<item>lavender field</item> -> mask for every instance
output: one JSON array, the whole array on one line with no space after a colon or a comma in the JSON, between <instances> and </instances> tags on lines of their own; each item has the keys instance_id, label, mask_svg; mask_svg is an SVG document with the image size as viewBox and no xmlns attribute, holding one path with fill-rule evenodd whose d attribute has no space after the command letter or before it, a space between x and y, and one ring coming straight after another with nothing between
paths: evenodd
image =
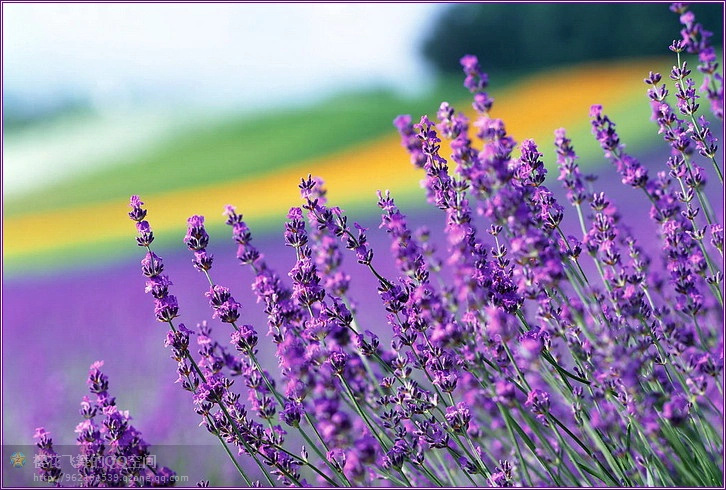
<instances>
[{"instance_id":1,"label":"lavender field","mask_svg":"<svg viewBox=\"0 0 726 490\"><path fill-rule=\"evenodd\" d=\"M133 193L124 212L102 201L69 202L69 217L89 211L129 230L123 243L110 233L105 243L88 243L89 258L64 261L60 246L24 274L14 265L3 273L2 346L3 486L109 486L588 487L720 487L724 486L723 123L722 56L687 4L675 3L669 9L680 24L663 50L673 69L642 74L641 99L621 124L594 94L575 128L548 128L547 138L512 135L491 94L486 66L473 54L459 58L460 81L468 94L467 107L442 102L434 113L396 116L387 126L401 141L393 162L383 139L359 143L362 155L380 155L367 169L404 166L421 182L417 198L397 189L343 196L357 205L342 210L329 183L302 171L287 215L269 210L269 223L258 228L245 194L214 214L188 216L185 229L170 227L168 209L155 214L154 199ZM42 204L35 214L13 216L16 229L42 219ZM222 186L199 181L196 196L213 196ZM263 177L269 182L298 168L286 163ZM159 193L169 203L184 201L184 193ZM331 180L348 184L344 162ZM601 98L630 105L628 97L607 93ZM90 219L73 226L100 228ZM287 204L291 188L279 193Z\"/></svg>"}]
</instances>

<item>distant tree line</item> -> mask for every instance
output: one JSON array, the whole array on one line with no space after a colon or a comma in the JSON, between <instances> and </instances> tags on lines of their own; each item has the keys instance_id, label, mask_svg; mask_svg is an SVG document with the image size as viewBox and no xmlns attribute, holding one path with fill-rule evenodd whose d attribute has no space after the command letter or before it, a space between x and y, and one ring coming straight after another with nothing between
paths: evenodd
<instances>
[{"instance_id":1,"label":"distant tree line","mask_svg":"<svg viewBox=\"0 0 726 490\"><path fill-rule=\"evenodd\" d=\"M620 58L641 55L668 55L667 47L673 39L680 38L681 26L678 15L670 11L668 3L553 3L545 4L523 3L498 3L494 4L452 4L436 22L429 36L424 40L422 48L425 58L440 72L459 72L458 60L464 53L476 54L486 70L532 69L587 60ZM723 35L723 2L691 4L691 9L706 29L713 32L712 43L717 49L721 48Z\"/></svg>"}]
</instances>

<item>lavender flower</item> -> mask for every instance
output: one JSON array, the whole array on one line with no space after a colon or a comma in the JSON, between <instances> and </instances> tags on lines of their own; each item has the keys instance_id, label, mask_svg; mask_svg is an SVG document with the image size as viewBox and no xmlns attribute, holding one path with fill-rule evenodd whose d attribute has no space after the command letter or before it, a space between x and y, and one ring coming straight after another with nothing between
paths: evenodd
<instances>
[{"instance_id":1,"label":"lavender flower","mask_svg":"<svg viewBox=\"0 0 726 490\"><path fill-rule=\"evenodd\" d=\"M53 448L53 444L50 432L46 431L43 427L36 428L33 438L36 440L36 445L38 448L38 452L34 461L38 469L38 473L42 481L54 484L54 486L61 486L60 484L63 473L60 464L60 457Z\"/></svg>"},{"instance_id":2,"label":"lavender flower","mask_svg":"<svg viewBox=\"0 0 726 490\"><path fill-rule=\"evenodd\" d=\"M415 231L389 192L378 192L382 229L389 235L393 273L382 268L387 259L374 253L369 236L378 233L350 220L340 208L329 204L322 180L309 175L298 184L304 205L289 209L283 239L293 254L289 275L278 275L253 243L250 229L232 205L223 211L241 262L254 274L252 289L267 318L268 335L261 337L227 287L213 283L204 217L190 216L184 241L210 285L206 294L214 317L231 326L230 342L218 343L205 321L193 332L175 321L180 311L161 259L149 248L155 239L139 197L132 196L130 217L135 223L138 244L147 250L141 266L158 320L170 324L165 343L177 365L178 381L191 395L202 425L224 445L247 485L254 485L228 447L250 459L269 483L304 486L311 475L319 485L370 486L382 481L398 486L712 486L721 483L720 432L712 425L722 414L723 341L717 328L723 318L722 272L723 228L704 191L708 179L697 158L715 159L719 147L707 120L699 115L699 94L684 54L697 54L711 106L722 99L722 83L707 34L684 4L673 4L685 28L670 48L679 58L669 76L675 87L669 91L660 74L652 72L645 78L654 121L672 153L662 168L648 168L625 150L624 140L600 105L591 106L592 132L625 185L644 195L657 234L650 243L638 242L612 192L604 193L580 169L572 142L563 128L554 132L559 177L578 216L573 221L548 187L546 158L533 139L524 139L518 147L501 120L490 117L493 101L487 93L488 77L474 55L460 59L477 118L471 122L448 103L440 104L435 120L400 115L394 122L413 165L425 172L422 183L428 202L443 212L445 248L435 250L428 230ZM108 392L108 379L95 364L88 376L92 396L83 400L77 434L83 452L90 455L112 450L142 451L147 447ZM357 266L374 277L388 334L364 323L351 283ZM277 371L267 371L263 346L269 338L275 346ZM451 141L451 157L442 155L442 137ZM100 475L84 469L87 484L99 482ZM345 249L359 265L346 266ZM304 439L301 449L288 430Z\"/></svg>"}]
</instances>

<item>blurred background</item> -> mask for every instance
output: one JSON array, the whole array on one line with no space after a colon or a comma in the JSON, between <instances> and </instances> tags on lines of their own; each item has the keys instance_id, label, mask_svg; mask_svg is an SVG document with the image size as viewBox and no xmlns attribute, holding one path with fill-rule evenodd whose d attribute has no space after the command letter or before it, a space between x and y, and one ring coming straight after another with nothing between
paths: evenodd
<instances>
[{"instance_id":1,"label":"blurred background","mask_svg":"<svg viewBox=\"0 0 726 490\"><path fill-rule=\"evenodd\" d=\"M141 194L157 236L156 252L163 256L181 306L182 320L189 325L212 318L203 294L206 279L191 268L191 259L182 242L188 215L205 214L212 239L215 282L229 285L245 309L245 321L264 331L265 320L250 291L251 273L236 264L235 248L221 218L224 204L234 204L251 225L255 241L284 278L294 262L294 253L282 245L282 224L289 208L300 204L296 183L310 172L326 180L329 200L367 227L382 270L390 270L387 238L378 228L375 190L388 189L416 225L429 225L435 237L444 228L443 216L427 208L418 183L423 176L412 168L391 122L397 114L433 115L443 99L465 113L472 113L457 60L464 54L476 54L490 75L495 117L502 118L515 139L535 138L551 172L546 183L555 190L553 131L566 126L586 170L601 175L600 185L617 195L620 208L648 210L638 195L623 187L589 132L588 110L591 104L602 103L631 152L655 169L663 169L668 150L652 122L643 79L650 70L667 73L676 58L666 47L681 34L678 18L665 4L255 4L2 4L3 40L3 197L2 405L4 449L31 444L34 427L46 426L58 444L72 444L88 365L102 358L119 406L131 410L136 425L154 446L205 448L205 456L176 453L167 463L189 474L191 484L205 477L220 485L236 483L213 459L224 455L207 432L199 427L189 395L175 384L175 365L162 345L166 330L154 320L151 298L144 295L134 228L127 216L129 194ZM354 275L352 295L359 300L361 323L380 331L386 314L370 292L376 285L366 274ZM723 4L693 4L692 9L722 54ZM28 474L4 470L4 482L29 483ZM212 321L219 342L226 343L226 325ZM270 371L275 371L275 358L262 346ZM355 260L346 260L348 271L356 272ZM654 233L643 220L643 234Z\"/></svg>"}]
</instances>

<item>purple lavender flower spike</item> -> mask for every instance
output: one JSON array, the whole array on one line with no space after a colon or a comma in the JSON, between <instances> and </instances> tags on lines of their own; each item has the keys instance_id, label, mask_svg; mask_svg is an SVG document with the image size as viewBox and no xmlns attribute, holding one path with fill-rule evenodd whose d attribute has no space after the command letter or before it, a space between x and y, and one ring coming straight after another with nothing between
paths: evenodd
<instances>
[{"instance_id":1,"label":"purple lavender flower spike","mask_svg":"<svg viewBox=\"0 0 726 490\"><path fill-rule=\"evenodd\" d=\"M190 250L194 253L194 257L193 261L194 267L201 271L208 271L212 268L213 256L207 253L206 248L209 242L209 236L205 229L203 216L194 215L189 218L188 223L187 232L184 238L184 242Z\"/></svg>"},{"instance_id":2,"label":"purple lavender flower spike","mask_svg":"<svg viewBox=\"0 0 726 490\"><path fill-rule=\"evenodd\" d=\"M154 241L154 236L149 224L147 221L140 221L136 223L138 236L137 237L137 242L139 246L147 247Z\"/></svg>"},{"instance_id":3,"label":"purple lavender flower spike","mask_svg":"<svg viewBox=\"0 0 726 490\"><path fill-rule=\"evenodd\" d=\"M155 298L154 303L155 303L154 310L157 320L161 322L169 322L178 316L179 308L176 297L172 295L167 295L161 298Z\"/></svg>"},{"instance_id":4,"label":"purple lavender flower spike","mask_svg":"<svg viewBox=\"0 0 726 490\"><path fill-rule=\"evenodd\" d=\"M60 487L63 474L60 464L60 457L53 448L53 444L50 432L46 431L44 427L40 427L35 430L33 438L36 440L36 444L38 451L34 459L38 474L41 480Z\"/></svg>"},{"instance_id":5,"label":"purple lavender flower spike","mask_svg":"<svg viewBox=\"0 0 726 490\"><path fill-rule=\"evenodd\" d=\"M257 333L251 325L243 325L232 333L231 342L240 352L245 353L255 350L258 340Z\"/></svg>"},{"instance_id":6,"label":"purple lavender flower spike","mask_svg":"<svg viewBox=\"0 0 726 490\"><path fill-rule=\"evenodd\" d=\"M129 217L134 221L139 222L145 218L147 211L144 209L142 207L144 203L137 195L132 195L130 199L130 204L129 204L132 209L129 213Z\"/></svg>"},{"instance_id":7,"label":"purple lavender flower spike","mask_svg":"<svg viewBox=\"0 0 726 490\"><path fill-rule=\"evenodd\" d=\"M466 76L464 83L464 86L472 93L481 93L488 85L488 75L481 70L477 56L471 55L465 55L460 59L460 63Z\"/></svg>"},{"instance_id":8,"label":"purple lavender flower spike","mask_svg":"<svg viewBox=\"0 0 726 490\"><path fill-rule=\"evenodd\" d=\"M156 277L160 275L164 268L162 259L153 252L147 252L146 256L142 259L141 263L142 267L142 273L150 279Z\"/></svg>"},{"instance_id":9,"label":"purple lavender flower spike","mask_svg":"<svg viewBox=\"0 0 726 490\"><path fill-rule=\"evenodd\" d=\"M539 389L534 389L528 393L527 399L524 406L531 408L530 409L542 423L547 424L547 416L550 410L550 401L549 394Z\"/></svg>"},{"instance_id":10,"label":"purple lavender flower spike","mask_svg":"<svg viewBox=\"0 0 726 490\"><path fill-rule=\"evenodd\" d=\"M401 143L403 147L407 149L411 159L411 163L418 168L423 168L426 158L422 150L421 142L416 136L411 117L410 115L401 115L394 119L394 125L401 136Z\"/></svg>"},{"instance_id":11,"label":"purple lavender flower spike","mask_svg":"<svg viewBox=\"0 0 726 490\"><path fill-rule=\"evenodd\" d=\"M184 243L187 244L188 248L193 251L197 251L206 248L209 242L209 236L206 231L204 225L204 216L193 215L188 220L188 225L187 232L184 239Z\"/></svg>"},{"instance_id":12,"label":"purple lavender flower spike","mask_svg":"<svg viewBox=\"0 0 726 490\"><path fill-rule=\"evenodd\" d=\"M466 433L467 430L472 417L469 409L464 402L460 402L454 407L447 407L445 417L448 423L455 432Z\"/></svg>"},{"instance_id":13,"label":"purple lavender flower spike","mask_svg":"<svg viewBox=\"0 0 726 490\"><path fill-rule=\"evenodd\" d=\"M79 475L70 475L68 481L77 482L82 486L102 486L110 482L123 486L145 486L151 484L155 486L172 486L175 482L175 473L167 467L157 467L155 462L149 460L150 451L140 432L130 423L131 418L127 411L118 410L115 399L108 394L108 378L101 370L104 361L96 361L90 367L87 382L92 397L84 396L81 402L80 414L84 419L75 427L76 439L79 455L71 460ZM34 458L41 480L60 486L63 475L60 464L60 458L53 448L51 434L41 427L37 429L34 437L37 441L38 452Z\"/></svg>"},{"instance_id":14,"label":"purple lavender flower spike","mask_svg":"<svg viewBox=\"0 0 726 490\"><path fill-rule=\"evenodd\" d=\"M687 420L690 409L690 404L684 397L679 396L667 402L663 405L662 416L676 426L683 424Z\"/></svg>"},{"instance_id":15,"label":"purple lavender flower spike","mask_svg":"<svg viewBox=\"0 0 726 490\"><path fill-rule=\"evenodd\" d=\"M511 463L507 461L500 461L498 466L495 471L491 476L489 480L492 487L514 487L513 476L513 468Z\"/></svg>"}]
</instances>

